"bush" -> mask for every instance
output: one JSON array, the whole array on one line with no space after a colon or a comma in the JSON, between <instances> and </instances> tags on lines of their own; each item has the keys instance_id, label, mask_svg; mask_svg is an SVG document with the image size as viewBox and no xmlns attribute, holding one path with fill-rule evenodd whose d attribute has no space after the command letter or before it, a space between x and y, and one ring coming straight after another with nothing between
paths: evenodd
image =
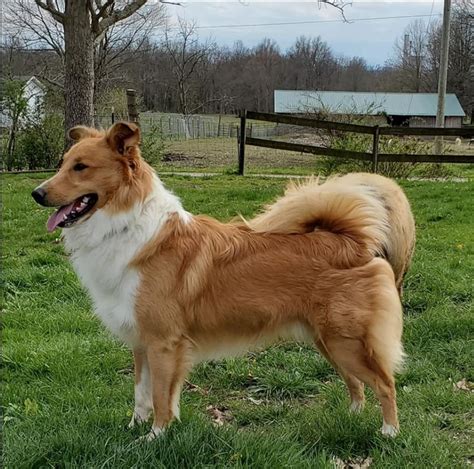
<instances>
[{"instance_id":1,"label":"bush","mask_svg":"<svg viewBox=\"0 0 474 469\"><path fill-rule=\"evenodd\" d=\"M51 114L46 116L41 120L29 120L21 129L18 133L13 158L13 166L17 169L45 169L54 168L60 159L64 149L64 136L63 117L57 114Z\"/></svg>"},{"instance_id":2,"label":"bush","mask_svg":"<svg viewBox=\"0 0 474 469\"><path fill-rule=\"evenodd\" d=\"M141 151L144 159L152 166L158 164L161 160L163 156L165 149L165 144L161 127L159 123L154 123L149 127L147 131L142 133Z\"/></svg>"},{"instance_id":3,"label":"bush","mask_svg":"<svg viewBox=\"0 0 474 469\"><path fill-rule=\"evenodd\" d=\"M378 162L378 173L393 178L407 178L414 175L418 175L426 177L447 177L450 173L449 169L442 165L436 164L392 162ZM392 137L381 137L379 143L379 153L410 154L419 154L430 153L432 143L414 138L406 137L402 138ZM345 150L371 153L373 143L372 136L337 132L328 137L328 147ZM320 159L321 167L321 172L325 175L336 173L344 173L358 171L371 171L372 167L372 161L364 161L335 157L323 157Z\"/></svg>"},{"instance_id":4,"label":"bush","mask_svg":"<svg viewBox=\"0 0 474 469\"><path fill-rule=\"evenodd\" d=\"M351 134L344 132L331 132L326 138L328 147L334 149L354 151L363 152L367 152L371 151L372 138L365 135L355 134ZM357 160L346 158L327 156L319 158L321 173L326 176L331 174L338 173L342 174L345 173L359 171L369 171L371 167L371 162Z\"/></svg>"},{"instance_id":5,"label":"bush","mask_svg":"<svg viewBox=\"0 0 474 469\"><path fill-rule=\"evenodd\" d=\"M390 162L378 162L378 173L393 178L406 178L416 175L423 177L437 178L450 176L451 170L445 165L437 164ZM373 148L373 136L369 135L335 131L326 131L322 130L317 132L327 148L361 152L371 153ZM381 136L379 142L379 153L408 154L422 154L431 153L432 147L432 142L412 137L397 137ZM372 171L372 161L363 161L338 157L320 157L319 162L319 168L323 175L361 171ZM327 120L367 125L374 125L380 122L380 117L370 116L373 106L369 104L366 115L353 115L349 114L344 116L330 114L326 111L309 113L308 117Z\"/></svg>"}]
</instances>

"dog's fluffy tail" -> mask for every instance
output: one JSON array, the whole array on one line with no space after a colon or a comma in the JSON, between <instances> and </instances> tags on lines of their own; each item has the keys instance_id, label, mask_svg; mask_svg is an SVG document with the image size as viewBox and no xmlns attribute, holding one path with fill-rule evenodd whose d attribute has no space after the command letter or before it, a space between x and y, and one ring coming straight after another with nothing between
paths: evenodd
<instances>
[{"instance_id":1,"label":"dog's fluffy tail","mask_svg":"<svg viewBox=\"0 0 474 469\"><path fill-rule=\"evenodd\" d=\"M257 232L266 232L290 234L303 233L308 233L318 228L349 237L362 244L375 255L384 255L388 242L389 229L386 211L382 201L377 197L375 191L369 186L360 185L355 187L346 185L340 182L338 178L331 179L323 184L319 184L319 178L312 177L302 182L290 182L283 196L267 207L253 219L243 220L249 228Z\"/></svg>"}]
</instances>

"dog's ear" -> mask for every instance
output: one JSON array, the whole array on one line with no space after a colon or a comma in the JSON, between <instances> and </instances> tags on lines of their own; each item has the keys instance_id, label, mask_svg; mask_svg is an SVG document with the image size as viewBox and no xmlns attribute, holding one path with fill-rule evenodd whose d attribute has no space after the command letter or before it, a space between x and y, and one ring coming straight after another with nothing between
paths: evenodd
<instances>
[{"instance_id":1,"label":"dog's ear","mask_svg":"<svg viewBox=\"0 0 474 469\"><path fill-rule=\"evenodd\" d=\"M123 122L120 122L113 125L107 132L107 140L109 144L114 150L123 155L127 154L128 150L133 147L139 146L140 142L140 129L136 124Z\"/></svg>"},{"instance_id":2,"label":"dog's ear","mask_svg":"<svg viewBox=\"0 0 474 469\"><path fill-rule=\"evenodd\" d=\"M87 137L101 137L103 134L99 131L93 128L88 127L84 126L78 126L71 128L68 133L69 138L75 142Z\"/></svg>"}]
</instances>

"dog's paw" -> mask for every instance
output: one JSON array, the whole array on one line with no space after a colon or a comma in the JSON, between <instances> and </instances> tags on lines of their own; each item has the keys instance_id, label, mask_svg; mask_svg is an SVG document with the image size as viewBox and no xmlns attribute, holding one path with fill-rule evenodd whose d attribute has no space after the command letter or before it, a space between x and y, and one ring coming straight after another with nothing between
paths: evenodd
<instances>
[{"instance_id":1,"label":"dog's paw","mask_svg":"<svg viewBox=\"0 0 474 469\"><path fill-rule=\"evenodd\" d=\"M162 435L164 432L163 428L157 427L152 427L152 428L149 433L138 438L137 442L143 443L141 442L150 442L157 438L157 437Z\"/></svg>"},{"instance_id":2,"label":"dog's paw","mask_svg":"<svg viewBox=\"0 0 474 469\"><path fill-rule=\"evenodd\" d=\"M133 429L136 425L140 424L139 423L135 415L132 415L131 419L127 426L128 429Z\"/></svg>"},{"instance_id":3,"label":"dog's paw","mask_svg":"<svg viewBox=\"0 0 474 469\"><path fill-rule=\"evenodd\" d=\"M133 414L131 419L128 425L128 428L131 429L135 428L138 425L142 424L144 421L144 420L140 418L140 416Z\"/></svg>"},{"instance_id":4,"label":"dog's paw","mask_svg":"<svg viewBox=\"0 0 474 469\"><path fill-rule=\"evenodd\" d=\"M350 412L355 413L359 413L363 410L365 403L365 401L364 400L356 401L358 400L353 400L351 403L350 408Z\"/></svg>"},{"instance_id":5,"label":"dog's paw","mask_svg":"<svg viewBox=\"0 0 474 469\"><path fill-rule=\"evenodd\" d=\"M397 436L399 432L399 428L392 425L388 424L384 422L381 431L382 435L393 438L393 437Z\"/></svg>"},{"instance_id":6,"label":"dog's paw","mask_svg":"<svg viewBox=\"0 0 474 469\"><path fill-rule=\"evenodd\" d=\"M138 425L140 425L148 421L151 412L136 412L136 410L133 414L128 426L129 429L132 429Z\"/></svg>"}]
</instances>

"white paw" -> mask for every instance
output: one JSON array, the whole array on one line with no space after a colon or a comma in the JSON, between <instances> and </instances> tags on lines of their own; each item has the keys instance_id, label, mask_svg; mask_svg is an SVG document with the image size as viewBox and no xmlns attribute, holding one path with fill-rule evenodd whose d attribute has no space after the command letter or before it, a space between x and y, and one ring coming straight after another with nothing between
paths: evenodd
<instances>
[{"instance_id":1,"label":"white paw","mask_svg":"<svg viewBox=\"0 0 474 469\"><path fill-rule=\"evenodd\" d=\"M128 425L128 428L131 429L133 428L139 423L136 418L135 415L132 415L132 417Z\"/></svg>"},{"instance_id":2,"label":"white paw","mask_svg":"<svg viewBox=\"0 0 474 469\"><path fill-rule=\"evenodd\" d=\"M136 412L136 410L133 414L131 419L128 425L128 428L131 429L135 427L137 425L139 425L145 422L149 419L150 413L148 412Z\"/></svg>"},{"instance_id":3,"label":"white paw","mask_svg":"<svg viewBox=\"0 0 474 469\"><path fill-rule=\"evenodd\" d=\"M384 436L391 437L395 437L399 433L399 429L396 427L392 425L388 424L384 422L382 427L381 431Z\"/></svg>"},{"instance_id":4,"label":"white paw","mask_svg":"<svg viewBox=\"0 0 474 469\"><path fill-rule=\"evenodd\" d=\"M354 399L351 403L350 407L350 411L354 413L359 413L363 410L365 402L364 400L359 401L355 400Z\"/></svg>"},{"instance_id":5,"label":"white paw","mask_svg":"<svg viewBox=\"0 0 474 469\"><path fill-rule=\"evenodd\" d=\"M162 428L158 427L152 427L152 428L148 434L142 436L137 439L138 442L150 442L152 441L163 433L164 431Z\"/></svg>"}]
</instances>

